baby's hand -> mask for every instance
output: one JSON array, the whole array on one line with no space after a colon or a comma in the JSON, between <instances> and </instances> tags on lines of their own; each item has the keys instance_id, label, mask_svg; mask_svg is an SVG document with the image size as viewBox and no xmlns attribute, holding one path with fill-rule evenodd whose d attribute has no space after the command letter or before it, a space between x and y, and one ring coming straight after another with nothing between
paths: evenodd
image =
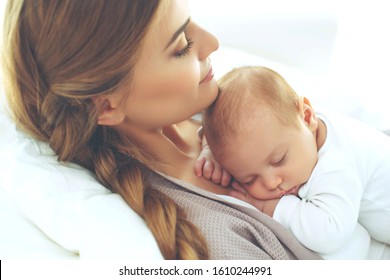
<instances>
[{"instance_id":1,"label":"baby's hand","mask_svg":"<svg viewBox=\"0 0 390 280\"><path fill-rule=\"evenodd\" d=\"M218 184L224 187L228 187L232 178L230 174L220 166L220 164L216 161L211 152L208 145L204 145L199 157L196 161L194 167L195 174L198 176L202 176L207 179L212 181L213 183Z\"/></svg>"}]
</instances>

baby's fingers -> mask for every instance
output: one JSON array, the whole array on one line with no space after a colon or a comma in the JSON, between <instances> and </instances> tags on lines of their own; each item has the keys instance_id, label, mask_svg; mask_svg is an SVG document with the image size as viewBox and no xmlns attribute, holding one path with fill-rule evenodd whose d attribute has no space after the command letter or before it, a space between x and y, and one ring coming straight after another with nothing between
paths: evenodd
<instances>
[{"instance_id":1,"label":"baby's fingers","mask_svg":"<svg viewBox=\"0 0 390 280\"><path fill-rule=\"evenodd\" d=\"M203 177L207 178L205 179L211 180L212 178L212 177L214 170L214 164L208 160L206 159L205 158L205 163L204 163L202 171L203 171Z\"/></svg>"},{"instance_id":2,"label":"baby's fingers","mask_svg":"<svg viewBox=\"0 0 390 280\"><path fill-rule=\"evenodd\" d=\"M199 157L196 161L194 167L194 171L196 175L200 177L201 175L202 177L203 171L203 167L206 161L205 157L201 156L203 157Z\"/></svg>"},{"instance_id":3,"label":"baby's fingers","mask_svg":"<svg viewBox=\"0 0 390 280\"><path fill-rule=\"evenodd\" d=\"M220 183L222 187L228 187L231 181L232 177L224 168L222 171L222 174L221 183Z\"/></svg>"},{"instance_id":4,"label":"baby's fingers","mask_svg":"<svg viewBox=\"0 0 390 280\"><path fill-rule=\"evenodd\" d=\"M220 167L214 165L214 169L212 173L212 179L211 177L212 182L216 184L220 184L221 183L222 175L222 171Z\"/></svg>"}]
</instances>

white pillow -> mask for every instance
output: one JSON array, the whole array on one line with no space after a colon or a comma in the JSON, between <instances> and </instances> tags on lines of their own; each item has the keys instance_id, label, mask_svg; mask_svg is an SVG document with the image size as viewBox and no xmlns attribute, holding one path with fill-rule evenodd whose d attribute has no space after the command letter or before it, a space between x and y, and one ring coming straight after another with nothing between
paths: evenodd
<instances>
[{"instance_id":1,"label":"white pillow","mask_svg":"<svg viewBox=\"0 0 390 280\"><path fill-rule=\"evenodd\" d=\"M0 177L0 223L3 227L0 231L0 258L41 258L45 259L86 258L105 259L122 258L138 260L143 259L162 259L161 253L152 235L142 219L130 209L119 195L113 194L96 181L94 177L84 169L72 164L66 165L58 163L50 148L45 144L37 141L17 130L1 109L0 112L0 169L3 173Z\"/></svg>"}]
</instances>

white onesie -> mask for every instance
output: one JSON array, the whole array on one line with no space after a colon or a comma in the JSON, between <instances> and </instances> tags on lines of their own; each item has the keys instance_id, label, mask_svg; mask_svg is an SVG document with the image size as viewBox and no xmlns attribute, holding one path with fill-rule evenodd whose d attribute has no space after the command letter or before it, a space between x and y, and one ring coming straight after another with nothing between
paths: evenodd
<instances>
[{"instance_id":1,"label":"white onesie","mask_svg":"<svg viewBox=\"0 0 390 280\"><path fill-rule=\"evenodd\" d=\"M309 180L299 191L299 198L292 195L284 196L277 205L273 217L293 232L299 241L307 247L322 254L327 254L337 251L350 239L358 224L362 225L376 243L380 242L389 249L390 241L390 137L366 125L345 117L334 114L318 114L319 118L327 125L327 137L325 143L318 153L319 157L318 162Z\"/></svg>"}]
</instances>

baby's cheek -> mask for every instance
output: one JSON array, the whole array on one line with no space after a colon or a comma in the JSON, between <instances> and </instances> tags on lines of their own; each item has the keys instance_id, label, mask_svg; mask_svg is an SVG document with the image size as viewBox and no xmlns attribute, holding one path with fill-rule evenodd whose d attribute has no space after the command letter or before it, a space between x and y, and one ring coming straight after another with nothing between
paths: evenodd
<instances>
[{"instance_id":1,"label":"baby's cheek","mask_svg":"<svg viewBox=\"0 0 390 280\"><path fill-rule=\"evenodd\" d=\"M265 191L260 185L256 184L252 184L251 186L246 186L244 187L248 193L252 196L256 198L262 199L264 195Z\"/></svg>"}]
</instances>

